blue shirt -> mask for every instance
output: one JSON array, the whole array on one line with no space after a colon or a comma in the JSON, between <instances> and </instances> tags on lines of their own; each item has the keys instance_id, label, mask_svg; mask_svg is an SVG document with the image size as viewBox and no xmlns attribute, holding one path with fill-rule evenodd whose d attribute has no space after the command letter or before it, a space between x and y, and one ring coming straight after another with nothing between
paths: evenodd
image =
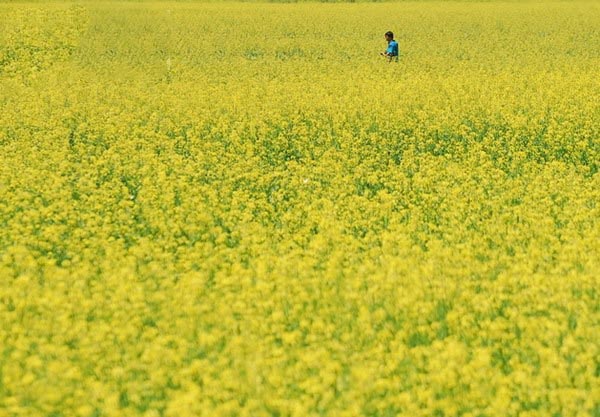
<instances>
[{"instance_id":1,"label":"blue shirt","mask_svg":"<svg viewBox=\"0 0 600 417\"><path fill-rule=\"evenodd\" d=\"M398 45L397 41L393 40L388 43L388 47L386 51L386 53L392 56L398 56Z\"/></svg>"}]
</instances>

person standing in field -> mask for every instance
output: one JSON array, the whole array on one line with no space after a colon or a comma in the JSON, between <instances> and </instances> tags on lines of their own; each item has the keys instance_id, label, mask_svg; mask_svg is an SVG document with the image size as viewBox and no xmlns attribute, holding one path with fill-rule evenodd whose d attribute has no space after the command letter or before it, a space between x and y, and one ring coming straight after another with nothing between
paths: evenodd
<instances>
[{"instance_id":1,"label":"person standing in field","mask_svg":"<svg viewBox=\"0 0 600 417\"><path fill-rule=\"evenodd\" d=\"M381 53L381 55L387 57L390 63L394 58L397 63L398 59L399 53L398 41L394 40L394 36L393 32L389 31L385 33L385 38L388 43L388 46L385 52Z\"/></svg>"}]
</instances>

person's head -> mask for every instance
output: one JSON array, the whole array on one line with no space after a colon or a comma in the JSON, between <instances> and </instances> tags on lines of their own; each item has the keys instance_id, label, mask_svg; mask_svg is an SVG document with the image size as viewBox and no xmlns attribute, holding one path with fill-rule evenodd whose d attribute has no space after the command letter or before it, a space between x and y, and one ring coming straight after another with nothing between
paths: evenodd
<instances>
[{"instance_id":1,"label":"person's head","mask_svg":"<svg viewBox=\"0 0 600 417\"><path fill-rule=\"evenodd\" d=\"M385 33L385 38L388 42L393 40L394 39L394 35L393 32L389 31Z\"/></svg>"}]
</instances>

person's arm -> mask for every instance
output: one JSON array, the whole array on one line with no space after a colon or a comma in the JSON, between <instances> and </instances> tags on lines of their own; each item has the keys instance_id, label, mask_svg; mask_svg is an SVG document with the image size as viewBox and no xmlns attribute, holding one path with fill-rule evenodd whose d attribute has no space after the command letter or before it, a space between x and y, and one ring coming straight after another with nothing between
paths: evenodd
<instances>
[{"instance_id":1,"label":"person's arm","mask_svg":"<svg viewBox=\"0 0 600 417\"><path fill-rule=\"evenodd\" d=\"M380 53L380 55L385 56L383 57L387 58L388 62L391 62L392 60L392 56L393 58L392 54L391 54L387 51L385 52Z\"/></svg>"},{"instance_id":2,"label":"person's arm","mask_svg":"<svg viewBox=\"0 0 600 417\"><path fill-rule=\"evenodd\" d=\"M389 45L385 52L382 52L381 55L386 57L390 57L391 55L391 49Z\"/></svg>"}]
</instances>

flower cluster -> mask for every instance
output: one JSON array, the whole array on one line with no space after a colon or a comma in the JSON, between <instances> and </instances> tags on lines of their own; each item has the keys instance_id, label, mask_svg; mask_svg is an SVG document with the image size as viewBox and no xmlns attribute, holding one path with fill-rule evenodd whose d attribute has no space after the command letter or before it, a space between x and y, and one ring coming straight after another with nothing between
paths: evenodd
<instances>
[{"instance_id":1,"label":"flower cluster","mask_svg":"<svg viewBox=\"0 0 600 417\"><path fill-rule=\"evenodd\" d=\"M463 416L598 416L600 412L600 204L599 9L594 2L393 3L379 4L292 4L99 2L78 7L64 3L0 4L0 245L0 416L90 417L281 416ZM379 58L387 29L396 29L401 60L390 63Z\"/></svg>"}]
</instances>

